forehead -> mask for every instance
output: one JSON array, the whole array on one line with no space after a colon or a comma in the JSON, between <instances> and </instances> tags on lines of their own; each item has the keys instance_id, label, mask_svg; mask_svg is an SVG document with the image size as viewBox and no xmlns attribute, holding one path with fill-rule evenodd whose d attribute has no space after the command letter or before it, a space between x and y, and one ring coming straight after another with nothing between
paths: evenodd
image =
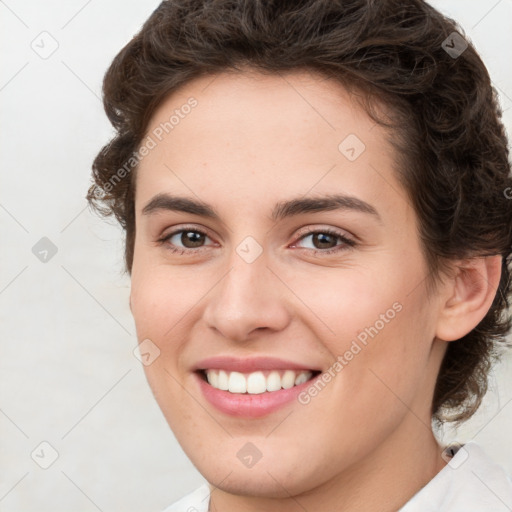
<instances>
[{"instance_id":1,"label":"forehead","mask_svg":"<svg viewBox=\"0 0 512 512\"><path fill-rule=\"evenodd\" d=\"M340 82L325 77L317 73L297 70L285 73L265 74L249 69L243 72L225 72L212 75L206 75L188 82L167 96L155 111L148 127L148 133L170 120L170 114L184 110L187 118L189 109L185 106L193 98L197 104L190 113L196 121L193 132L201 134L222 130L243 136L240 129L257 126L266 127L262 134L282 125L287 121L292 135L306 134L304 122L310 124L309 136L337 131L341 133L349 127L361 135L375 125L358 104L355 96L347 91ZM183 131L183 125L177 130L179 124L188 124L174 121L172 131ZM212 123L206 124L209 119Z\"/></svg>"},{"instance_id":2,"label":"forehead","mask_svg":"<svg viewBox=\"0 0 512 512\"><path fill-rule=\"evenodd\" d=\"M366 185L367 201L381 194L385 187L395 197L400 187L393 178L394 154L384 131L364 111L354 97L338 82L319 75L301 71L270 75L249 71L244 73L226 73L204 76L186 84L170 95L159 105L148 126L146 136L155 140L155 146L140 163L137 180L137 195L146 197L166 189L199 196L228 195L249 207L251 197L282 199L283 195L295 196L312 192L326 193L342 186L344 194L361 195L361 182Z\"/></svg>"}]
</instances>

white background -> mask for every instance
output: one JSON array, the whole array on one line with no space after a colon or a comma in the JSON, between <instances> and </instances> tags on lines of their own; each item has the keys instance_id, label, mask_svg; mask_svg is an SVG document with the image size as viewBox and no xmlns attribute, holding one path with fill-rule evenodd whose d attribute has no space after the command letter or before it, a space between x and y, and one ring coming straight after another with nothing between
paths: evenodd
<instances>
[{"instance_id":1,"label":"white background","mask_svg":"<svg viewBox=\"0 0 512 512\"><path fill-rule=\"evenodd\" d=\"M0 203L1 240L0 283L1 346L0 359L0 511L158 511L204 481L177 444L151 394L140 364L131 353L137 343L128 305L129 281L123 273L122 233L119 228L95 217L87 208L85 199L93 157L112 134L100 101L102 77L112 58L133 36L160 1L84 0L0 1L0 39L2 47L0 74L1 134L0 145L1 172ZM509 135L512 131L512 0L439 0L433 4L459 21L482 55L500 95ZM461 441L473 438L512 474L512 445L509 434L512 421L512 358L493 371L493 385L482 410L459 434L445 434ZM31 248L43 237L48 237L59 250L46 264L35 257ZM30 456L42 462L52 454L48 447L38 447L45 440L58 452L58 459L47 469L41 469ZM44 36L46 49L58 44L56 51L45 60L32 49Z\"/></svg>"}]
</instances>

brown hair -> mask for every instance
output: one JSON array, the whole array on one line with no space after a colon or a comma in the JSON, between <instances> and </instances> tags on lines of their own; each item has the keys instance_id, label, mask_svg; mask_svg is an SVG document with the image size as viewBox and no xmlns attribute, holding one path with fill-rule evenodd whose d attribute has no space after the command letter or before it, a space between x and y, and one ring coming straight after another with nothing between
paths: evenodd
<instances>
[{"instance_id":1,"label":"brown hair","mask_svg":"<svg viewBox=\"0 0 512 512\"><path fill-rule=\"evenodd\" d=\"M126 231L125 260L128 273L132 267L135 233L134 199L137 152L152 114L165 97L194 78L210 73L236 72L248 66L265 74L307 69L338 81L363 96L367 111L379 124L392 128L390 141L397 149L397 173L418 216L423 249L434 281L448 260L498 254L503 256L501 281L490 310L478 326L460 340L449 343L436 384L432 408L433 420L462 422L476 411L487 389L487 377L492 363L498 358L511 322L508 314L512 236L512 202L505 191L512 191L508 150L496 93L485 67L472 45L466 42L461 28L422 0L292 0L275 2L271 0L171 0L162 2L135 37L116 55L103 80L104 108L117 134L99 153L93 163L94 184L86 195L91 206L104 215L114 214ZM392 120L379 119L370 105L377 101L390 107Z\"/></svg>"}]
</instances>

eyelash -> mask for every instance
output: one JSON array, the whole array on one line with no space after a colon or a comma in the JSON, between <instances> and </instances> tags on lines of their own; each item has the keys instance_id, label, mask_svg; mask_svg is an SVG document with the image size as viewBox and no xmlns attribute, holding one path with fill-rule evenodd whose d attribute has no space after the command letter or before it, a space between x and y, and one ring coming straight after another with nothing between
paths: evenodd
<instances>
[{"instance_id":1,"label":"eyelash","mask_svg":"<svg viewBox=\"0 0 512 512\"><path fill-rule=\"evenodd\" d=\"M341 233L333 229L327 228L323 228L325 229L310 230L300 235L298 241L301 241L309 236L317 234L322 234L329 235L338 239L342 243L331 248L327 249L305 249L314 253L315 254L328 255L345 251L356 246L356 242L353 240L345 236Z\"/></svg>"},{"instance_id":2,"label":"eyelash","mask_svg":"<svg viewBox=\"0 0 512 512\"><path fill-rule=\"evenodd\" d=\"M308 231L300 236L296 243L312 235L319 234L326 234L337 238L342 243L332 248L326 249L305 249L315 254L328 255L350 249L357 245L355 241L346 237L341 233L329 228L313 230ZM174 236L180 233L189 232L198 233L207 237L209 237L207 233L200 229L190 227L190 228L185 227L172 232L157 240L158 243L162 245L166 244L168 250L175 254L181 255L201 252L205 247L203 246L195 249L191 248L182 248L171 245L168 241Z\"/></svg>"}]
</instances>

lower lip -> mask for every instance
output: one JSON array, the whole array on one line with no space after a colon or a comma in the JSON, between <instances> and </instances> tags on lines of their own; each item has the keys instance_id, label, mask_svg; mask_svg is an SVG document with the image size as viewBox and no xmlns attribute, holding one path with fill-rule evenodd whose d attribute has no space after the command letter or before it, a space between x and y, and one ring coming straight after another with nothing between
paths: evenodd
<instances>
[{"instance_id":1,"label":"lower lip","mask_svg":"<svg viewBox=\"0 0 512 512\"><path fill-rule=\"evenodd\" d=\"M278 391L261 393L262 394L236 394L214 388L198 374L194 373L200 388L206 400L220 411L229 415L238 417L255 418L261 417L269 414L294 401L298 403L297 396L315 381L316 377L306 382L288 389L282 389Z\"/></svg>"}]
</instances>

